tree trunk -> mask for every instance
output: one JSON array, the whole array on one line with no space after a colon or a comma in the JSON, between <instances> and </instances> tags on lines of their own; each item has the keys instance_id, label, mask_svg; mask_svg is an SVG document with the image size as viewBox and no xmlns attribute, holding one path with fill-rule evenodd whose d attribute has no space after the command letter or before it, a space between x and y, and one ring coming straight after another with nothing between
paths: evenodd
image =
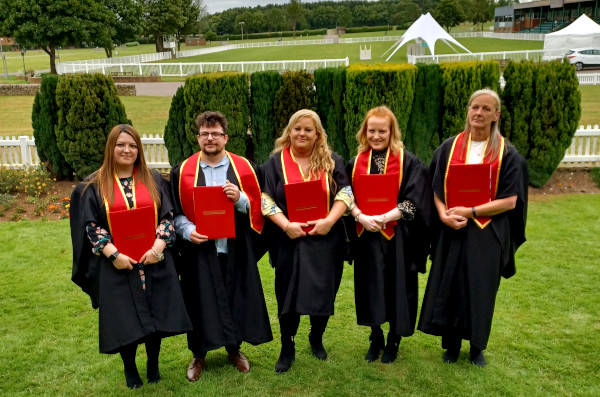
<instances>
[{"instance_id":1,"label":"tree trunk","mask_svg":"<svg viewBox=\"0 0 600 397\"><path fill-rule=\"evenodd\" d=\"M55 74L57 74L56 67L56 55L55 48L50 46L48 54L50 58L50 73Z\"/></svg>"},{"instance_id":2,"label":"tree trunk","mask_svg":"<svg viewBox=\"0 0 600 397\"><path fill-rule=\"evenodd\" d=\"M112 45L110 48L106 48L104 49L106 54L107 58L112 58Z\"/></svg>"},{"instance_id":3,"label":"tree trunk","mask_svg":"<svg viewBox=\"0 0 600 397\"><path fill-rule=\"evenodd\" d=\"M156 35L155 38L155 42L156 52L159 53L163 52L164 48L163 47L163 39L162 35Z\"/></svg>"}]
</instances>

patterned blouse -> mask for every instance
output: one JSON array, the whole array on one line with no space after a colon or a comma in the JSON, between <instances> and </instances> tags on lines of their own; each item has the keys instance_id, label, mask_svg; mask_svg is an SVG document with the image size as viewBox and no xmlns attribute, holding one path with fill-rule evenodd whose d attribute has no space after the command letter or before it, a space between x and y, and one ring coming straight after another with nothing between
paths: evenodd
<instances>
[{"instance_id":1,"label":"patterned blouse","mask_svg":"<svg viewBox=\"0 0 600 397\"><path fill-rule=\"evenodd\" d=\"M93 246L92 250L94 254L99 255L103 248L110 242L112 242L112 238L106 230L94 222L91 221L86 224L86 230L88 238ZM167 245L167 247L171 247L174 242L175 231L173 225L173 213L169 212L167 216L160 221L156 231L156 239L162 239ZM120 178L120 182L127 198L130 207L133 207L132 177Z\"/></svg>"}]
</instances>

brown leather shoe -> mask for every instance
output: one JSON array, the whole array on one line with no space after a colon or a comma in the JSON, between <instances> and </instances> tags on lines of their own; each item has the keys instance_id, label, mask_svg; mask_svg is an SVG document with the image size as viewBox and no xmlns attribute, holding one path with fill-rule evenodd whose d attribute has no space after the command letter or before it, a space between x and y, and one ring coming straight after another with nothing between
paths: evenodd
<instances>
[{"instance_id":1,"label":"brown leather shoe","mask_svg":"<svg viewBox=\"0 0 600 397\"><path fill-rule=\"evenodd\" d=\"M198 380L205 366L205 358L193 358L187 369L187 378L190 382L194 382Z\"/></svg>"},{"instance_id":2,"label":"brown leather shoe","mask_svg":"<svg viewBox=\"0 0 600 397\"><path fill-rule=\"evenodd\" d=\"M244 354L239 351L235 353L230 353L229 352L228 357L231 363L237 368L239 372L246 373L250 371L250 366L249 362L245 356L244 355Z\"/></svg>"}]
</instances>

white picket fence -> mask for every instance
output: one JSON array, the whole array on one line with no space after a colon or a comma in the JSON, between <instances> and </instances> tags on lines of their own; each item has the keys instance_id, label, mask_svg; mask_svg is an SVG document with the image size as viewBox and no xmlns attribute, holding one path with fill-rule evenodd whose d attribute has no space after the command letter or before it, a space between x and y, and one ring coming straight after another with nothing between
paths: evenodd
<instances>
[{"instance_id":1,"label":"white picket fence","mask_svg":"<svg viewBox=\"0 0 600 397\"><path fill-rule=\"evenodd\" d=\"M598 125L589 126L580 126L573 137L571 146L566 150L565 155L561 162L560 167L600 167L600 129ZM22 136L18 137L0 137L0 167L18 168L38 165L40 162L33 137ZM162 136L149 134L142 137L142 143L147 164L152 168L166 171L171 168L168 158L168 154Z\"/></svg>"}]
</instances>

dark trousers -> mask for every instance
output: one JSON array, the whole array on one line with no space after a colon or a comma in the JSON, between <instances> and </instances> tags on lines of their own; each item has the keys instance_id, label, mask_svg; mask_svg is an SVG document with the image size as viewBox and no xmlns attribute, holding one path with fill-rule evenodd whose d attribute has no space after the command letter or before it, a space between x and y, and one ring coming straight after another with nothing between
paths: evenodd
<instances>
[{"instance_id":1,"label":"dark trousers","mask_svg":"<svg viewBox=\"0 0 600 397\"><path fill-rule=\"evenodd\" d=\"M295 336L297 332L299 326L300 320L300 313L287 313L280 316L279 320L280 326L280 330L282 337L286 337ZM327 325L330 316L314 316L310 315L311 331L311 335L315 336L319 336L323 335Z\"/></svg>"},{"instance_id":2,"label":"dark trousers","mask_svg":"<svg viewBox=\"0 0 600 397\"><path fill-rule=\"evenodd\" d=\"M204 348L200 342L203 336L197 331L193 330L188 333L188 345L193 354L195 358L205 358L207 354L207 350ZM228 258L227 254L219 253L218 258L221 272L222 280L225 286L227 285L227 262ZM226 350L229 354L239 352L241 345L241 341L238 341L238 343L231 345L224 346Z\"/></svg>"}]
</instances>

